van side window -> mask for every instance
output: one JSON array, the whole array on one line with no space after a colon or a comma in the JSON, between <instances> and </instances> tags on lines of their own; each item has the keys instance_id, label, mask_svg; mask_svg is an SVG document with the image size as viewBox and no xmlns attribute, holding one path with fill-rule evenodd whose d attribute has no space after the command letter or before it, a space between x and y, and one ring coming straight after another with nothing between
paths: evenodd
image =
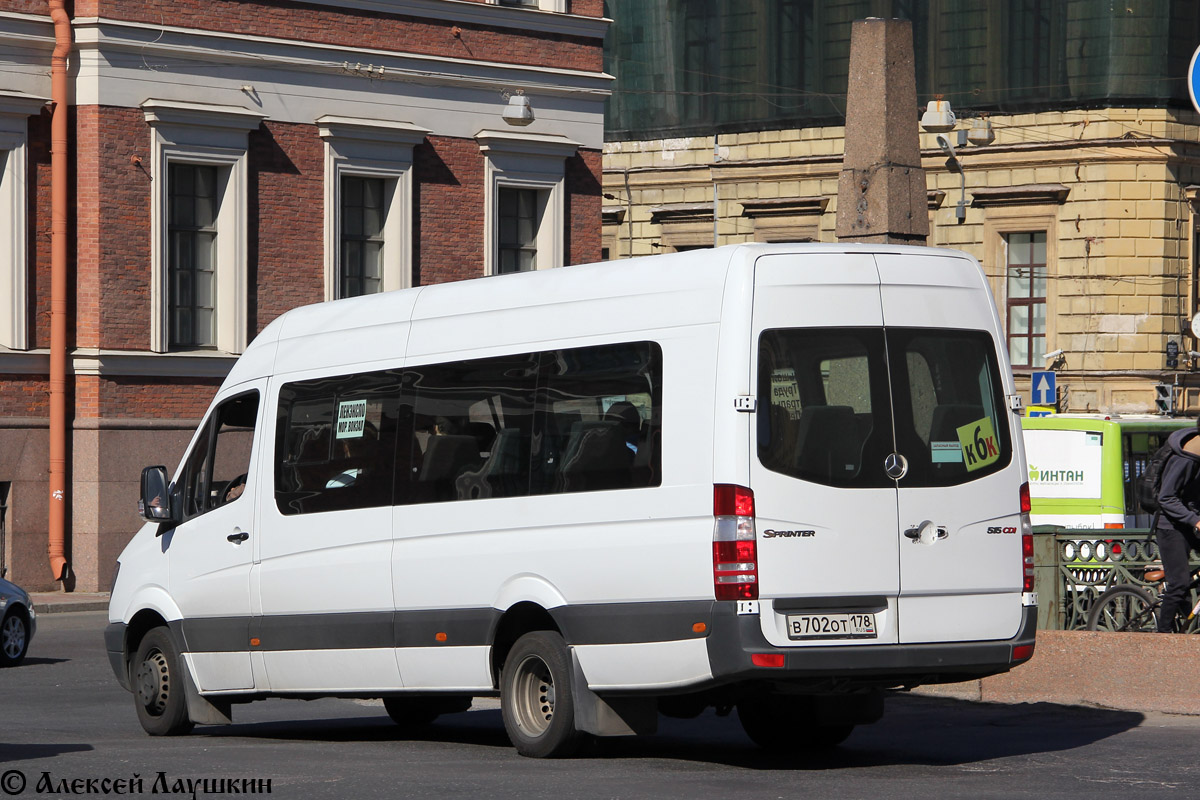
<instances>
[{"instance_id":1,"label":"van side window","mask_svg":"<svg viewBox=\"0 0 1200 800\"><path fill-rule=\"evenodd\" d=\"M661 484L662 355L657 343L641 342L550 351L415 367L405 370L404 406L414 419L411 441L399 445L398 503L420 503L655 486Z\"/></svg>"},{"instance_id":2,"label":"van side window","mask_svg":"<svg viewBox=\"0 0 1200 800\"><path fill-rule=\"evenodd\" d=\"M250 392L224 401L204 424L182 472L179 492L185 521L215 508L235 501L241 496L249 479L249 466L259 402L258 392Z\"/></svg>"},{"instance_id":3,"label":"van side window","mask_svg":"<svg viewBox=\"0 0 1200 800\"><path fill-rule=\"evenodd\" d=\"M275 492L277 508L286 515L391 505L401 379L395 371L360 374L287 383L280 389L276 431Z\"/></svg>"},{"instance_id":4,"label":"van side window","mask_svg":"<svg viewBox=\"0 0 1200 800\"><path fill-rule=\"evenodd\" d=\"M527 496L529 489L529 463L533 433L533 411L537 374L538 354L533 353L414 367L405 372L405 403L411 411L413 422L411 441L400 443L401 461L406 464L410 476L400 502L419 503L494 497Z\"/></svg>"},{"instance_id":5,"label":"van side window","mask_svg":"<svg viewBox=\"0 0 1200 800\"><path fill-rule=\"evenodd\" d=\"M654 342L640 342L554 351L543 354L542 387L539 392L538 411L540 450L536 457L532 493L539 494L656 486L661 484L661 441L662 361L661 348Z\"/></svg>"}]
</instances>

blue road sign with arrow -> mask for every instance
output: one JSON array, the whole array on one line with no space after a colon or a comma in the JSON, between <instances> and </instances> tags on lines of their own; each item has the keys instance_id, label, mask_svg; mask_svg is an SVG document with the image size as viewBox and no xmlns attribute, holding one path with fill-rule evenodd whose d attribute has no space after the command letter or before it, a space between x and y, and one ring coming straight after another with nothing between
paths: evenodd
<instances>
[{"instance_id":1,"label":"blue road sign with arrow","mask_svg":"<svg viewBox=\"0 0 1200 800\"><path fill-rule=\"evenodd\" d=\"M1053 406L1056 402L1056 374L1052 371L1037 371L1032 373L1031 390L1031 405L1040 405Z\"/></svg>"}]
</instances>

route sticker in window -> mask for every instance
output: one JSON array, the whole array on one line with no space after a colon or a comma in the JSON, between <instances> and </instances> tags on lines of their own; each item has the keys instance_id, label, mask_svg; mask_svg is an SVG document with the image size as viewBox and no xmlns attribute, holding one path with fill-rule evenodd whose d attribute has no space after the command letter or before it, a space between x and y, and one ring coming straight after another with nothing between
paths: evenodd
<instances>
[{"instance_id":1,"label":"route sticker in window","mask_svg":"<svg viewBox=\"0 0 1200 800\"><path fill-rule=\"evenodd\" d=\"M956 429L961 447L966 468L968 472L982 468L995 462L999 459L1000 455L993 424L990 418L986 417Z\"/></svg>"},{"instance_id":2,"label":"route sticker in window","mask_svg":"<svg viewBox=\"0 0 1200 800\"><path fill-rule=\"evenodd\" d=\"M962 463L963 459L962 447L959 441L930 441L932 463Z\"/></svg>"},{"instance_id":3,"label":"route sticker in window","mask_svg":"<svg viewBox=\"0 0 1200 800\"><path fill-rule=\"evenodd\" d=\"M791 420L797 420L801 414L799 390L794 369L790 368L780 368L772 371L771 378L771 394L770 401L772 406L787 409Z\"/></svg>"},{"instance_id":4,"label":"route sticker in window","mask_svg":"<svg viewBox=\"0 0 1200 800\"><path fill-rule=\"evenodd\" d=\"M366 399L340 402L338 408L336 435L336 439L355 438L361 438L364 432L366 417Z\"/></svg>"}]
</instances>

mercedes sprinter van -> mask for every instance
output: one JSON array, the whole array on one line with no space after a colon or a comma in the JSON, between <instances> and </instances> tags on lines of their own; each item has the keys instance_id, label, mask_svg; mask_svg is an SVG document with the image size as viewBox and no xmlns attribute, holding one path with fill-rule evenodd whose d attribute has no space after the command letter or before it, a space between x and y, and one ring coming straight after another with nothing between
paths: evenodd
<instances>
[{"instance_id":1,"label":"mercedes sprinter van","mask_svg":"<svg viewBox=\"0 0 1200 800\"><path fill-rule=\"evenodd\" d=\"M185 733L193 724L229 722L233 704L274 696L381 698L390 717L408 726L468 708L474 697L499 696L505 728L519 752L532 756L568 755L587 736L653 732L659 715L695 716L708 707L735 708L751 739L769 748L829 746L882 715L884 691L1003 673L1033 655L1036 616L1027 481L1014 386L999 319L980 265L963 253L910 246L748 245L477 279L318 304L289 311L266 327L231 369L173 476L160 466L142 472L142 527L120 556L105 636L112 666L149 734Z\"/></svg>"}]
</instances>

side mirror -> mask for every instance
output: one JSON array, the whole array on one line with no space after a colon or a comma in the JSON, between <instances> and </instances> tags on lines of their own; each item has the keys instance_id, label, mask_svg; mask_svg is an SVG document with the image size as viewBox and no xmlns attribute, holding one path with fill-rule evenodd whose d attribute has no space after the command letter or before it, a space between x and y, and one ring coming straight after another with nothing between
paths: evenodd
<instances>
[{"instance_id":1,"label":"side mirror","mask_svg":"<svg viewBox=\"0 0 1200 800\"><path fill-rule=\"evenodd\" d=\"M143 520L150 522L163 522L172 520L169 485L165 466L153 466L144 468L141 475L141 492L139 502L139 513Z\"/></svg>"}]
</instances>

